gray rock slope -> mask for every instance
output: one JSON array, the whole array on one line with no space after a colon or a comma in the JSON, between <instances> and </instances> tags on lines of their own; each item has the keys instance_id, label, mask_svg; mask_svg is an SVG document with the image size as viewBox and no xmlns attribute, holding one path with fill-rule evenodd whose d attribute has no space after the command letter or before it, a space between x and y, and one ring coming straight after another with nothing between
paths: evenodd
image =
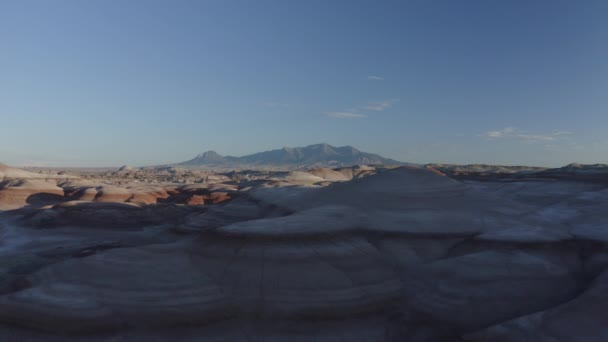
<instances>
[{"instance_id":1,"label":"gray rock slope","mask_svg":"<svg viewBox=\"0 0 608 342\"><path fill-rule=\"evenodd\" d=\"M608 326L605 320L605 271L608 266L607 222L608 200L605 186L597 183L537 182L498 184L463 183L424 168L402 167L323 187L272 187L252 189L235 200L205 210L175 206L148 206L147 211L163 210L168 221L136 222L123 226L105 225L88 226L85 220L59 220L63 225L44 228L30 222L38 216L30 211L5 213L0 218L0 340L15 341L274 341L560 341L606 341ZM132 212L130 205L102 205L99 220L117 218L124 211ZM42 210L77 219L80 203Z\"/></svg>"}]
</instances>

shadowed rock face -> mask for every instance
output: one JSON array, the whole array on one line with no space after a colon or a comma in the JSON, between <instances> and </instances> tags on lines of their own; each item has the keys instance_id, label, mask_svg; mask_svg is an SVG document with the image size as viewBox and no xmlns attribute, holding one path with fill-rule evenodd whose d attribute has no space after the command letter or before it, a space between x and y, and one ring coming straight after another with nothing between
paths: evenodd
<instances>
[{"instance_id":1,"label":"shadowed rock face","mask_svg":"<svg viewBox=\"0 0 608 342\"><path fill-rule=\"evenodd\" d=\"M536 179L553 180L567 180L572 181L595 182L608 184L608 165L604 164L572 164L559 168L547 168L523 166L479 165L481 164L465 165L433 164L426 164L426 168L438 170L447 175L453 178L465 180L516 181Z\"/></svg>"},{"instance_id":2,"label":"shadowed rock face","mask_svg":"<svg viewBox=\"0 0 608 342\"><path fill-rule=\"evenodd\" d=\"M201 341L288 341L578 341L605 341L608 331L603 317L608 249L606 219L608 199L605 187L598 183L560 182L462 183L432 170L410 167L385 170L339 169L272 175L272 182L221 184L162 185L162 189L146 185L101 185L82 180L52 183L73 198L85 188L87 201L66 201L42 207L34 206L0 214L0 338L33 341ZM108 202L96 198L121 194L124 189L131 197ZM207 196L228 196L231 200L206 203ZM198 200L205 205L186 205L182 203ZM319 186L318 179L330 182Z\"/></svg>"},{"instance_id":3,"label":"shadowed rock face","mask_svg":"<svg viewBox=\"0 0 608 342\"><path fill-rule=\"evenodd\" d=\"M468 341L498 341L502 342L529 341L603 341L608 339L608 319L605 314L608 309L608 273L605 272L595 279L584 293L570 301L552 308L528 315L495 325L466 337Z\"/></svg>"}]
</instances>

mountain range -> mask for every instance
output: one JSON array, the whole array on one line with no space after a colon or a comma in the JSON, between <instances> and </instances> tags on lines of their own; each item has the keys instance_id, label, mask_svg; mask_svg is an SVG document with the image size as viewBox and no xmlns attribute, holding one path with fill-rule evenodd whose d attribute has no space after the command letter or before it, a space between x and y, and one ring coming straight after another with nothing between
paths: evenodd
<instances>
[{"instance_id":1,"label":"mountain range","mask_svg":"<svg viewBox=\"0 0 608 342\"><path fill-rule=\"evenodd\" d=\"M363 152L351 146L335 147L328 144L316 144L311 146L291 148L286 147L279 149L251 154L239 157L229 156L223 156L214 151L208 151L200 154L190 160L176 164L177 166L198 167L223 168L247 168L251 167L262 168L286 168L290 169L320 167L336 167L358 165L403 165L407 163L401 162L372 153Z\"/></svg>"}]
</instances>

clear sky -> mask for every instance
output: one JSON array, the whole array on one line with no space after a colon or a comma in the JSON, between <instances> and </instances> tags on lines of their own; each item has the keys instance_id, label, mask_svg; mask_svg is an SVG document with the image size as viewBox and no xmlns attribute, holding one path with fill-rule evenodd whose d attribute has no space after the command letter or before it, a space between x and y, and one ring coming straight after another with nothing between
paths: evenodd
<instances>
[{"instance_id":1,"label":"clear sky","mask_svg":"<svg viewBox=\"0 0 608 342\"><path fill-rule=\"evenodd\" d=\"M279 0L275 1L81 0L0 0L0 162L18 165L92 166L147 165L184 161L207 149L235 156L271 149L324 142L334 145L348 145L404 161L418 162L527 164L557 166L573 162L608 163L608 1L461 0L379 1Z\"/></svg>"}]
</instances>

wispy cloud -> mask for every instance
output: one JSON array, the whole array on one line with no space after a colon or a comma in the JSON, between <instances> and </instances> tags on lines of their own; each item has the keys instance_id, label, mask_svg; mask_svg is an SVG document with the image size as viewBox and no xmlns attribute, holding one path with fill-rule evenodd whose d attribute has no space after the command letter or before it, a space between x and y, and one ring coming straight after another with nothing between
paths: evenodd
<instances>
[{"instance_id":1,"label":"wispy cloud","mask_svg":"<svg viewBox=\"0 0 608 342\"><path fill-rule=\"evenodd\" d=\"M370 102L364 107L355 107L348 109L342 108L341 111L329 112L325 112L324 115L329 117L338 118L363 118L368 116L359 112L374 111L383 111L387 109L392 107L395 103L399 101L398 99L390 99L388 100L374 102Z\"/></svg>"},{"instance_id":2,"label":"wispy cloud","mask_svg":"<svg viewBox=\"0 0 608 342\"><path fill-rule=\"evenodd\" d=\"M506 137L510 135L516 131L517 130L513 127L507 127L503 129L495 131L487 131L480 134L480 136L488 138L501 138Z\"/></svg>"},{"instance_id":3,"label":"wispy cloud","mask_svg":"<svg viewBox=\"0 0 608 342\"><path fill-rule=\"evenodd\" d=\"M548 142L560 140L572 134L571 132L563 131L559 131L555 130L547 133L530 133L526 131L520 130L514 127L506 127L506 128L499 130L482 132L479 136L490 139L508 139L521 141L526 142Z\"/></svg>"},{"instance_id":4,"label":"wispy cloud","mask_svg":"<svg viewBox=\"0 0 608 342\"><path fill-rule=\"evenodd\" d=\"M391 107L400 100L396 99L389 99L391 100L387 100L375 102L370 102L365 108L365 109L375 111L383 111Z\"/></svg>"},{"instance_id":5,"label":"wispy cloud","mask_svg":"<svg viewBox=\"0 0 608 342\"><path fill-rule=\"evenodd\" d=\"M348 112L326 112L325 115L329 117L336 118L348 119L351 118L362 118L366 117L366 115L358 113Z\"/></svg>"},{"instance_id":6,"label":"wispy cloud","mask_svg":"<svg viewBox=\"0 0 608 342\"><path fill-rule=\"evenodd\" d=\"M383 77L374 75L369 75L371 76L367 76L368 81L369 80L378 81L383 81L384 79Z\"/></svg>"}]
</instances>

